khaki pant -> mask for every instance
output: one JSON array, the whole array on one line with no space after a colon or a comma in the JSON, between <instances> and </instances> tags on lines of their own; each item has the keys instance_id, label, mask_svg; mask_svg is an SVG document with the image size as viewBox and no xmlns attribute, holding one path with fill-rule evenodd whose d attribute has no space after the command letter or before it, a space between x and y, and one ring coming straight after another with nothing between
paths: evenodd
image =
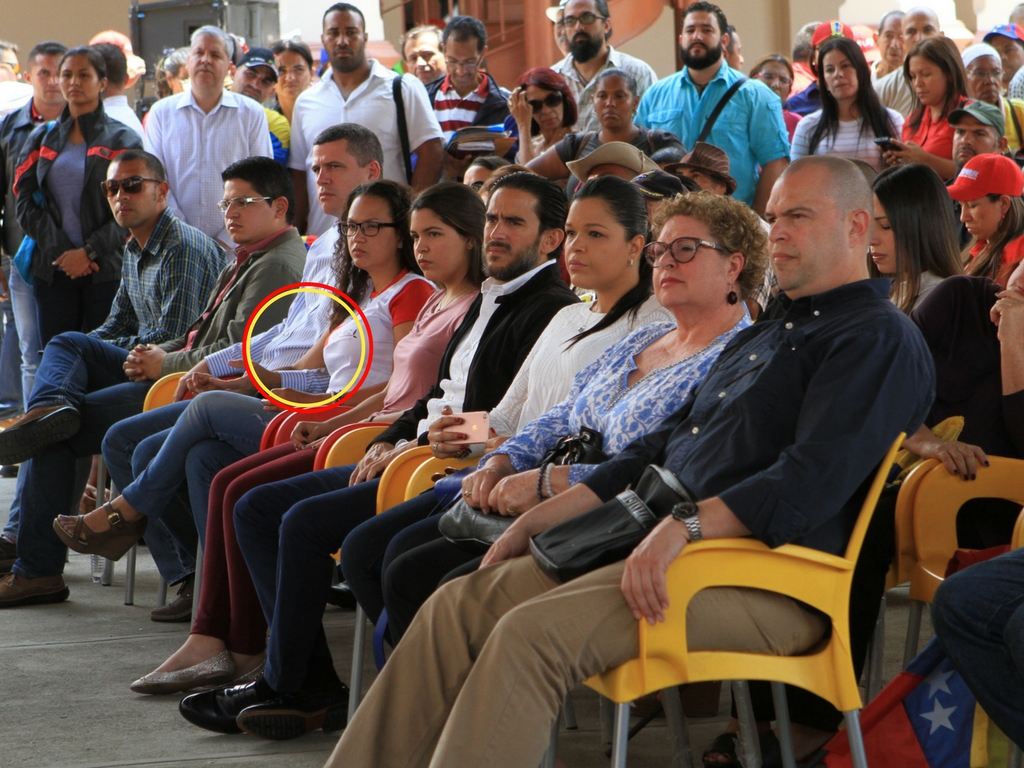
<instances>
[{"instance_id":1,"label":"khaki pant","mask_svg":"<svg viewBox=\"0 0 1024 768\"><path fill-rule=\"evenodd\" d=\"M624 563L610 565L562 586L552 580L527 556L457 579L436 592L419 613L358 710L328 762L328 768L398 768L426 766L433 768L536 768L549 744L551 727L566 696L575 684L638 655L638 627L619 589ZM828 623L785 597L763 591L734 588L715 588L698 593L687 610L690 650L711 649L793 654L806 650L823 636Z\"/></svg>"}]
</instances>

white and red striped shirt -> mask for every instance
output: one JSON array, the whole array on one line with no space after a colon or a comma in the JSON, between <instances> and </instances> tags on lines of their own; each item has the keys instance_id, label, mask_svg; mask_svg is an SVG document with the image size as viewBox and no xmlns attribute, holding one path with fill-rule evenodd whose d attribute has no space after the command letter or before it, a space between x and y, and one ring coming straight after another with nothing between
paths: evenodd
<instances>
[{"instance_id":1,"label":"white and red striped shirt","mask_svg":"<svg viewBox=\"0 0 1024 768\"><path fill-rule=\"evenodd\" d=\"M434 96L434 106L435 114L444 134L444 142L448 141L456 130L468 126L473 125L479 111L487 98L489 90L489 81L485 73L483 76L479 88L464 97L459 95L451 83L450 75L446 75L444 81Z\"/></svg>"}]
</instances>

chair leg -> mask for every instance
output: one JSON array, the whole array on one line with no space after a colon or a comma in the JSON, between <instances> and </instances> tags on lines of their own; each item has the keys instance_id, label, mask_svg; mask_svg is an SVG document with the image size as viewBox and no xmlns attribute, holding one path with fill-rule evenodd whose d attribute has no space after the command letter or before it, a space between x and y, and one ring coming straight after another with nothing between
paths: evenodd
<instances>
[{"instance_id":1,"label":"chair leg","mask_svg":"<svg viewBox=\"0 0 1024 768\"><path fill-rule=\"evenodd\" d=\"M692 762L691 747L687 720L681 704L680 687L673 687L662 691L662 705L666 716L670 738L672 743L672 751L671 768L690 768Z\"/></svg>"},{"instance_id":2,"label":"chair leg","mask_svg":"<svg viewBox=\"0 0 1024 768\"><path fill-rule=\"evenodd\" d=\"M194 627L201 596L202 576L203 549L201 544L197 546L196 563L194 574L193 599L193 605L191 622Z\"/></svg>"},{"instance_id":3,"label":"chair leg","mask_svg":"<svg viewBox=\"0 0 1024 768\"><path fill-rule=\"evenodd\" d=\"M103 571L100 580L100 584L103 586L108 586L112 585L112 581L114 569L114 561L106 559L104 561Z\"/></svg>"},{"instance_id":4,"label":"chair leg","mask_svg":"<svg viewBox=\"0 0 1024 768\"><path fill-rule=\"evenodd\" d=\"M732 683L732 689L737 711L740 735L738 752L745 768L761 768L762 762L757 726L747 681L735 679Z\"/></svg>"},{"instance_id":5,"label":"chair leg","mask_svg":"<svg viewBox=\"0 0 1024 768\"><path fill-rule=\"evenodd\" d=\"M574 730L578 729L578 724L571 691L566 697L563 707L563 717L564 725L567 730Z\"/></svg>"},{"instance_id":6,"label":"chair leg","mask_svg":"<svg viewBox=\"0 0 1024 768\"><path fill-rule=\"evenodd\" d=\"M903 662L904 670L917 654L919 642L922 617L925 603L921 601L912 600L911 603Z\"/></svg>"},{"instance_id":7,"label":"chair leg","mask_svg":"<svg viewBox=\"0 0 1024 768\"><path fill-rule=\"evenodd\" d=\"M868 768L868 764L863 737L860 725L858 710L851 710L844 713L845 722L847 731L853 768Z\"/></svg>"},{"instance_id":8,"label":"chair leg","mask_svg":"<svg viewBox=\"0 0 1024 768\"><path fill-rule=\"evenodd\" d=\"M629 736L629 724L630 702L618 704L614 704L614 732L612 745L611 768L626 768L626 758Z\"/></svg>"},{"instance_id":9,"label":"chair leg","mask_svg":"<svg viewBox=\"0 0 1024 768\"><path fill-rule=\"evenodd\" d=\"M348 711L348 722L350 723L358 706L361 697L362 665L364 652L367 618L361 606L357 604L355 616L355 626L352 656L352 663L350 677L350 687Z\"/></svg>"},{"instance_id":10,"label":"chair leg","mask_svg":"<svg viewBox=\"0 0 1024 768\"><path fill-rule=\"evenodd\" d=\"M772 681L771 686L773 702L779 734L782 763L784 768L796 768L796 763L793 744L792 731L785 688L783 683Z\"/></svg>"},{"instance_id":11,"label":"chair leg","mask_svg":"<svg viewBox=\"0 0 1024 768\"><path fill-rule=\"evenodd\" d=\"M559 723L559 719L557 715L552 724L551 733L550 744L540 764L540 768L555 768L557 747Z\"/></svg>"},{"instance_id":12,"label":"chair leg","mask_svg":"<svg viewBox=\"0 0 1024 768\"><path fill-rule=\"evenodd\" d=\"M1008 768L1024 768L1024 755L1021 748L1012 742L1008 757Z\"/></svg>"},{"instance_id":13,"label":"chair leg","mask_svg":"<svg viewBox=\"0 0 1024 768\"><path fill-rule=\"evenodd\" d=\"M124 605L134 605L135 580L138 544L134 544L128 552L126 563L127 567Z\"/></svg>"},{"instance_id":14,"label":"chair leg","mask_svg":"<svg viewBox=\"0 0 1024 768\"><path fill-rule=\"evenodd\" d=\"M871 701L880 692L882 685L885 639L885 615L887 604L886 595L883 593L878 616L869 651L868 661L866 665L867 673L865 682L866 700Z\"/></svg>"},{"instance_id":15,"label":"chair leg","mask_svg":"<svg viewBox=\"0 0 1024 768\"><path fill-rule=\"evenodd\" d=\"M614 733L615 704L609 699L603 696L599 696L599 714L601 725L601 735L603 744L609 744L613 743Z\"/></svg>"}]
</instances>

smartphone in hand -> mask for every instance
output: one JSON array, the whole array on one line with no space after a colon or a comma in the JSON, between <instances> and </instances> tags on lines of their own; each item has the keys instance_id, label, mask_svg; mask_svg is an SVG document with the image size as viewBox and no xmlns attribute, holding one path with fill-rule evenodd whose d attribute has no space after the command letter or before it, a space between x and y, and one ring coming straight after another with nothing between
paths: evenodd
<instances>
[{"instance_id":1,"label":"smartphone in hand","mask_svg":"<svg viewBox=\"0 0 1024 768\"><path fill-rule=\"evenodd\" d=\"M459 414L464 423L448 428L452 431L458 431L466 435L465 439L447 441L451 444L468 445L485 443L489 435L489 414L485 411L478 411Z\"/></svg>"}]
</instances>

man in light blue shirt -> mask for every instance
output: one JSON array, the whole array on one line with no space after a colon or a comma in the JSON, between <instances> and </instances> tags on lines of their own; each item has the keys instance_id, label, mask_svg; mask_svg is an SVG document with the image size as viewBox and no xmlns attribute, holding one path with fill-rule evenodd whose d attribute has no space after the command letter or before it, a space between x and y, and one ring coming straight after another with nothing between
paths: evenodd
<instances>
[{"instance_id":1,"label":"man in light blue shirt","mask_svg":"<svg viewBox=\"0 0 1024 768\"><path fill-rule=\"evenodd\" d=\"M744 76L726 65L723 56L723 46L728 44L727 21L721 9L710 2L697 2L687 8L680 39L681 55L685 69L652 85L642 97L635 122L645 128L670 130L688 147L693 147L710 115L729 88ZM739 182L734 197L747 203L759 214L763 213L775 181L789 163L789 142L779 100L766 85L750 78L736 91L717 119L706 141L724 150L729 156L732 176Z\"/></svg>"}]
</instances>

